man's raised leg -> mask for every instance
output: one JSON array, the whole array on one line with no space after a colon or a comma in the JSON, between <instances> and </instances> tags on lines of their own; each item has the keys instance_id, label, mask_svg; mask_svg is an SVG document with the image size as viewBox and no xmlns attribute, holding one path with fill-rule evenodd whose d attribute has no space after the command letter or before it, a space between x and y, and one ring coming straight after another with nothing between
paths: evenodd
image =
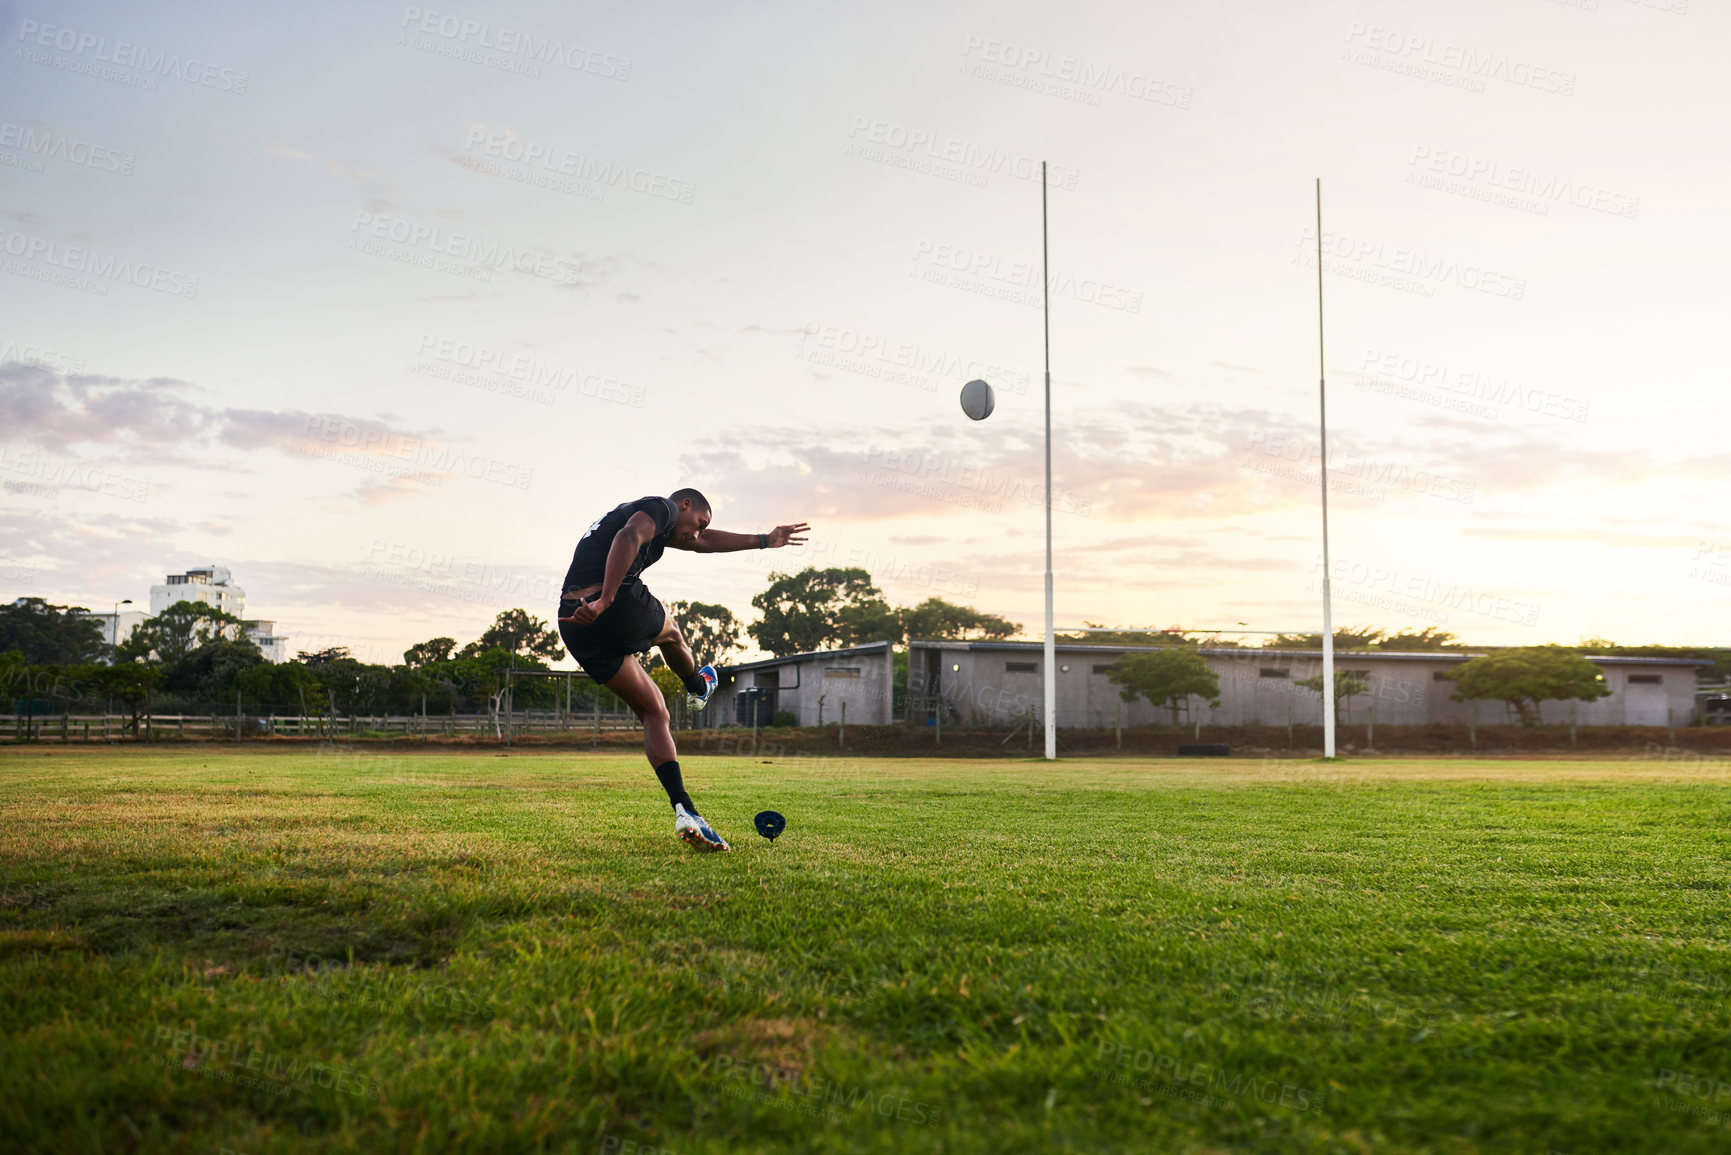
<instances>
[{"instance_id":1,"label":"man's raised leg","mask_svg":"<svg viewBox=\"0 0 1731 1155\"><path fill-rule=\"evenodd\" d=\"M645 752L674 809L676 831L687 843L700 850L729 850L729 846L702 818L684 787L667 708L660 690L634 657L627 657L616 674L604 684L624 700L644 726Z\"/></svg>"}]
</instances>

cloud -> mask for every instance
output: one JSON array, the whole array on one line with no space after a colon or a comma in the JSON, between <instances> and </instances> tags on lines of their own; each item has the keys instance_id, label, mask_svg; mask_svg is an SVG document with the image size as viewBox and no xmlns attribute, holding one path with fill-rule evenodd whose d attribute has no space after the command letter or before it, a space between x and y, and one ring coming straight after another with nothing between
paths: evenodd
<instances>
[{"instance_id":1,"label":"cloud","mask_svg":"<svg viewBox=\"0 0 1731 1155\"><path fill-rule=\"evenodd\" d=\"M1037 437L1014 427L993 438L974 431L879 427L841 429L776 427L701 442L682 459L687 479L739 508L723 516L776 521L791 516L844 522L994 515L1044 506L1042 447ZM1309 507L1315 502L1320 454L1314 421L1262 409L1202 404L1171 406L1132 402L1104 416L1064 420L1054 432L1054 509L1062 516L1121 522L1179 518L1219 521ZM1668 465L1644 449L1592 449L1525 432L1427 426L1414 431L1372 435L1351 429L1330 430L1330 489L1343 504L1472 504L1480 495L1637 483L1662 470L1676 469L1721 475L1731 458L1703 456Z\"/></svg>"},{"instance_id":2,"label":"cloud","mask_svg":"<svg viewBox=\"0 0 1731 1155\"><path fill-rule=\"evenodd\" d=\"M403 429L381 419L305 411L219 408L197 401L198 386L169 377L142 380L66 373L18 362L0 363L0 424L10 436L61 451L92 445L112 446L134 460L203 464L172 453L178 448L222 446L245 451L269 448L304 457L312 448L326 447L364 455L396 455L405 443L431 444L442 431Z\"/></svg>"}]
</instances>

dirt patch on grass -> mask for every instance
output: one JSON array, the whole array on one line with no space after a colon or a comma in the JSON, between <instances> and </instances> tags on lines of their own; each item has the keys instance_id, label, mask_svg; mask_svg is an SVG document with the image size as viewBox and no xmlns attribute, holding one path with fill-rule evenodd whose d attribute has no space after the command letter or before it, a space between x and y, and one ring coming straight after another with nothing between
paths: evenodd
<instances>
[{"instance_id":1,"label":"dirt patch on grass","mask_svg":"<svg viewBox=\"0 0 1731 1155\"><path fill-rule=\"evenodd\" d=\"M730 1065L765 1069L767 1080L795 1080L812 1065L814 1054L833 1038L836 1031L827 1024L812 1019L752 1018L699 1032L687 1041L701 1058L727 1061Z\"/></svg>"}]
</instances>

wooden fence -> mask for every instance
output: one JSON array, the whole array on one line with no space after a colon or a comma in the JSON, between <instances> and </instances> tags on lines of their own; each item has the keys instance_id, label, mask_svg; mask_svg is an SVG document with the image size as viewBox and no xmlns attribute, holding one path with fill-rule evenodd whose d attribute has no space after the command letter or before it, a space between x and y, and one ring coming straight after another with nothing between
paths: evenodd
<instances>
[{"instance_id":1,"label":"wooden fence","mask_svg":"<svg viewBox=\"0 0 1731 1155\"><path fill-rule=\"evenodd\" d=\"M228 740L271 737L306 738L358 738L489 737L506 740L532 735L563 734L577 735L637 729L641 723L630 713L566 713L555 709L484 714L442 715L393 715L322 717L268 714L199 714L149 715L135 722L130 715L112 714L0 714L0 740L31 740L62 743L185 739Z\"/></svg>"}]
</instances>

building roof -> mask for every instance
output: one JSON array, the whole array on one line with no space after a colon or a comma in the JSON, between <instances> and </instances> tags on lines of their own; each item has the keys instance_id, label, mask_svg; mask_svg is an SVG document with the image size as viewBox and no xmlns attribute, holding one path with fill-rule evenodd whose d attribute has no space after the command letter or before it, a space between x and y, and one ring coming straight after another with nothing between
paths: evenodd
<instances>
[{"instance_id":1,"label":"building roof","mask_svg":"<svg viewBox=\"0 0 1731 1155\"><path fill-rule=\"evenodd\" d=\"M776 667L809 660L838 658L848 656L887 653L893 642L883 641L841 649L807 652L743 663L729 663L718 668L731 671L744 671Z\"/></svg>"},{"instance_id":2,"label":"building roof","mask_svg":"<svg viewBox=\"0 0 1731 1155\"><path fill-rule=\"evenodd\" d=\"M1441 661L1459 663L1496 651L1366 651L1335 650L1335 660ZM916 640L909 643L912 648L1026 653L1043 651L1043 642L993 641L940 641ZM1282 657L1322 658L1322 650L1244 648L1197 648L1196 652L1206 656L1266 659ZM1595 664L1710 666L1714 664L1711 659L1660 655L1615 656L1585 654ZM1099 643L1058 642L1054 649L1074 653L1110 653L1155 652L1175 646L1145 646Z\"/></svg>"}]
</instances>

